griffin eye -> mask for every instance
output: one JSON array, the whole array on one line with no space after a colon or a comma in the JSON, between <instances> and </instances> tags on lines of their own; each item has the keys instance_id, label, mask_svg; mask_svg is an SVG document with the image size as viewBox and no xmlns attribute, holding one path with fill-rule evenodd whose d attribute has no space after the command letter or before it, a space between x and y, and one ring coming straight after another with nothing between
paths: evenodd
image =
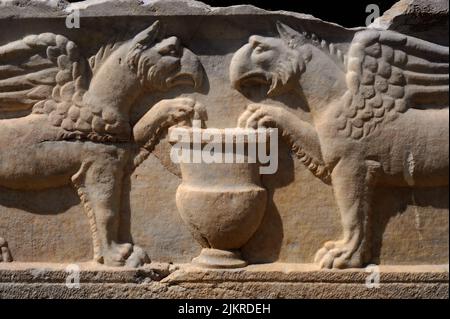
<instances>
[{"instance_id":1,"label":"griffin eye","mask_svg":"<svg viewBox=\"0 0 450 319\"><path fill-rule=\"evenodd\" d=\"M178 56L178 51L176 47L171 45L171 46L166 47L160 50L159 52L161 55L168 56Z\"/></svg>"},{"instance_id":2,"label":"griffin eye","mask_svg":"<svg viewBox=\"0 0 450 319\"><path fill-rule=\"evenodd\" d=\"M258 54L263 52L267 50L267 46L266 48L264 45L260 44L256 46L254 50L254 52Z\"/></svg>"}]
</instances>

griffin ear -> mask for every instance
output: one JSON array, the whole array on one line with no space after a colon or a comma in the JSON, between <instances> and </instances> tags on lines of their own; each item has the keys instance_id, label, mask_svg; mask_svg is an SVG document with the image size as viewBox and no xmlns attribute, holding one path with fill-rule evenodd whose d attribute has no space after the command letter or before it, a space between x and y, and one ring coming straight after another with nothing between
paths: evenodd
<instances>
[{"instance_id":1,"label":"griffin ear","mask_svg":"<svg viewBox=\"0 0 450 319\"><path fill-rule=\"evenodd\" d=\"M158 36L160 32L161 27L160 26L160 22L156 21L149 27L138 34L132 39L129 51L126 57L127 63L131 70L136 71L137 66L139 58L142 52L148 48L154 43Z\"/></svg>"},{"instance_id":2,"label":"griffin ear","mask_svg":"<svg viewBox=\"0 0 450 319\"><path fill-rule=\"evenodd\" d=\"M137 34L133 39L132 43L132 47L139 45L146 46L153 43L156 39L160 31L161 27L161 25L159 21L158 20L155 22L149 27Z\"/></svg>"},{"instance_id":3,"label":"griffin ear","mask_svg":"<svg viewBox=\"0 0 450 319\"><path fill-rule=\"evenodd\" d=\"M288 26L278 21L277 20L276 24L278 32L281 38L282 39L287 43L289 47L294 48L304 42L304 36L298 32L294 30Z\"/></svg>"}]
</instances>

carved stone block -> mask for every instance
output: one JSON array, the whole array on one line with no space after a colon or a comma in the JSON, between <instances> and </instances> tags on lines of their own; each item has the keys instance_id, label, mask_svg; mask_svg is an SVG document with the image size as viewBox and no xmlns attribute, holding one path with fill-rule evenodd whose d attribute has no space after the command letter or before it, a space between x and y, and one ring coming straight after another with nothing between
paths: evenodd
<instances>
[{"instance_id":1,"label":"carved stone block","mask_svg":"<svg viewBox=\"0 0 450 319\"><path fill-rule=\"evenodd\" d=\"M229 297L402 297L448 297L448 293L449 57L447 34L421 33L402 26L401 2L370 26L350 29L303 14L265 11L251 6L213 8L196 1L87 1L72 4L58 1L0 1L0 218L0 297L66 297L64 267L75 265L89 286L72 291L69 297L138 297L137 292L119 293L113 287L134 284L137 272L147 280L146 297L158 297L159 288L177 285L191 291L183 295L168 287L160 297L221 297L220 289L230 289ZM380 291L367 286L367 269L376 269L387 283ZM430 27L440 31L448 18L448 14L428 12ZM111 290L100 292L102 280L113 283ZM181 161L174 160L174 151L188 151ZM270 162L260 151L269 150ZM347 288L337 288L336 283L347 283ZM256 288L250 294L243 286Z\"/></svg>"}]
</instances>

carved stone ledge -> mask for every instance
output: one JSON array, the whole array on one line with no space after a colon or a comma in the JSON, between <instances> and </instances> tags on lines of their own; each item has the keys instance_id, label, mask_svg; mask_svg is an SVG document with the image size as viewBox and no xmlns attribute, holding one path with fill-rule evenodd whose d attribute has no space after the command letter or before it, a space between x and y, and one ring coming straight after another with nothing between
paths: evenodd
<instances>
[{"instance_id":1,"label":"carved stone ledge","mask_svg":"<svg viewBox=\"0 0 450 319\"><path fill-rule=\"evenodd\" d=\"M86 264L80 264L80 288L67 288L65 284L66 273L64 269L67 265L17 263L14 267L10 264L0 265L0 298L212 298L370 298L448 298L448 285L449 275L447 266L380 266L380 288L367 288L366 281L368 274L363 270L353 269L341 271L323 271L311 264L289 264L277 263L265 265L252 265L240 270L207 270L183 264L177 265L152 264L140 269L129 269L102 267Z\"/></svg>"},{"instance_id":2,"label":"carved stone ledge","mask_svg":"<svg viewBox=\"0 0 450 319\"><path fill-rule=\"evenodd\" d=\"M87 263L81 263L77 264L80 271L80 282L92 284L111 283L140 283L150 281L160 281L168 276L178 268L170 264L158 263L152 263L138 269L134 268L110 267L89 262ZM13 263L6 263L0 264L0 284L26 283L27 282L36 284L41 283L65 283L69 273L66 269L74 264L35 263L24 263L17 262Z\"/></svg>"}]
</instances>

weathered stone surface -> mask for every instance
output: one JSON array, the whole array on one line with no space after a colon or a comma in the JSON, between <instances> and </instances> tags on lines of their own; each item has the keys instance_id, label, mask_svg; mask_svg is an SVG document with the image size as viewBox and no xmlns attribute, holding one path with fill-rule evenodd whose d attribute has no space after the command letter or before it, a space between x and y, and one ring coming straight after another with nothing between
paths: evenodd
<instances>
[{"instance_id":1,"label":"weathered stone surface","mask_svg":"<svg viewBox=\"0 0 450 319\"><path fill-rule=\"evenodd\" d=\"M171 266L162 264L156 265L151 264L139 269L116 269L88 264L80 264L80 288L67 288L65 265L27 263L27 265L17 264L13 267L9 264L0 265L0 298L157 298L161 299L172 298L255 298L269 299L278 298L350 298L355 299L378 298L448 298L448 266L382 266L380 275L381 283L378 288L370 288L366 286L367 273L363 270L350 270L337 272L320 270L313 265L276 263L269 265L251 265L242 270L207 270L186 265Z\"/></svg>"},{"instance_id":2,"label":"weathered stone surface","mask_svg":"<svg viewBox=\"0 0 450 319\"><path fill-rule=\"evenodd\" d=\"M0 261L13 263L0 263L0 290L4 297L258 297L448 297L448 270L437 265L448 264L448 42L441 28L448 27L448 2L429 6L423 1L400 2L368 28L348 29L301 13L271 12L250 6L214 8L196 1L87 1L71 4L64 1L16 1L0 1ZM193 127L204 134L231 128L231 134L248 136L257 127L279 128L278 169L275 174L258 174L259 164L175 164L170 157L172 145L177 142L167 137L169 126L192 134ZM29 277L31 262L60 263L80 263L86 283L80 290L64 291L62 265L51 267L47 279ZM360 268L372 263L381 264L386 282L379 290L369 290L362 284L365 270L318 270L322 268ZM247 267L242 270L212 270L155 266L147 262L186 264L198 255L194 262L207 268ZM66 28L66 16L79 9L80 28ZM104 268L85 263L92 260L111 266L124 266L124 270ZM136 271L126 267L147 264ZM254 263L276 263L258 266Z\"/></svg>"},{"instance_id":3,"label":"weathered stone surface","mask_svg":"<svg viewBox=\"0 0 450 319\"><path fill-rule=\"evenodd\" d=\"M371 27L398 31L398 32L411 35L448 46L449 14L449 1L445 0L435 0L431 1L423 0L400 0L393 7L385 12L382 16L375 20Z\"/></svg>"}]
</instances>

